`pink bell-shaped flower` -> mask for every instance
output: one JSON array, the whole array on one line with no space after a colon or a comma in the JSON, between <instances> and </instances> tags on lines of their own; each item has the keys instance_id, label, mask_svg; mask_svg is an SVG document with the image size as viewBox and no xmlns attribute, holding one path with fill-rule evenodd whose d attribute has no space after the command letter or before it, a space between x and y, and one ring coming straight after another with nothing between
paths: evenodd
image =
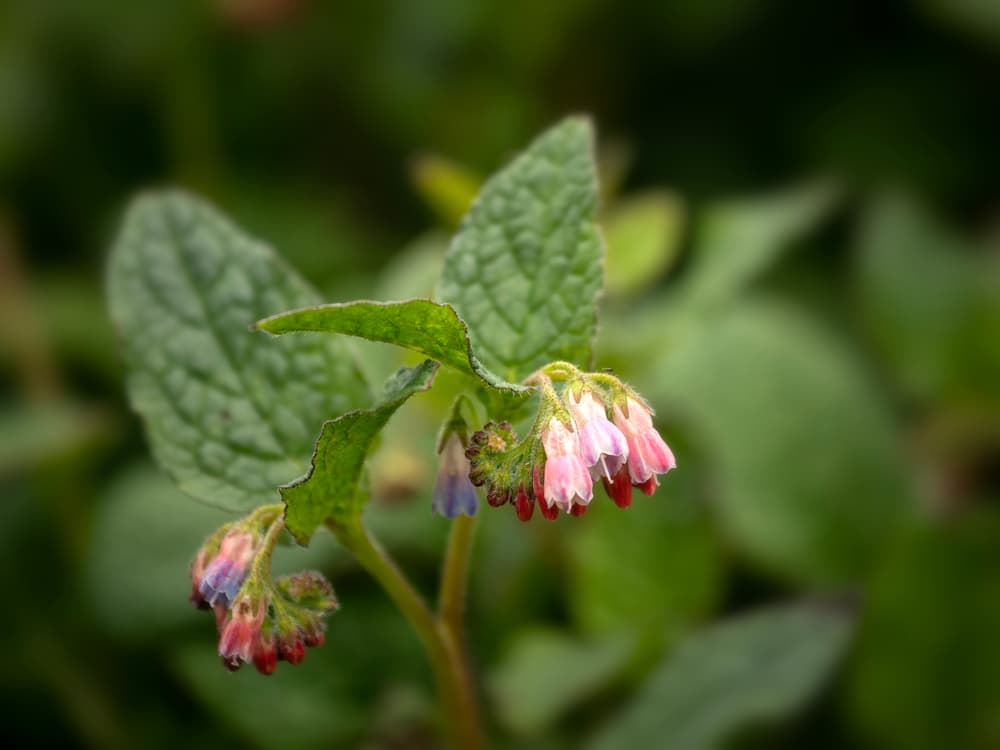
<instances>
[{"instance_id":1,"label":"pink bell-shaped flower","mask_svg":"<svg viewBox=\"0 0 1000 750\"><path fill-rule=\"evenodd\" d=\"M608 419L605 407L595 396L592 390L584 390L577 401L570 395L567 400L579 437L581 454L593 480L603 477L609 481L627 461L629 450L626 439L619 428Z\"/></svg>"},{"instance_id":2,"label":"pink bell-shaped flower","mask_svg":"<svg viewBox=\"0 0 1000 750\"><path fill-rule=\"evenodd\" d=\"M574 505L588 505L593 496L592 479L581 453L580 441L577 432L566 426L558 417L552 417L541 436L546 456L544 475L544 504L550 509L554 506L570 513Z\"/></svg>"},{"instance_id":3,"label":"pink bell-shaped flower","mask_svg":"<svg viewBox=\"0 0 1000 750\"><path fill-rule=\"evenodd\" d=\"M614 423L624 435L628 446L627 466L632 483L640 488L649 495L658 483L656 475L665 473L677 467L673 453L653 426L651 410L628 395L625 399L624 410L619 402L615 404L613 410Z\"/></svg>"}]
</instances>

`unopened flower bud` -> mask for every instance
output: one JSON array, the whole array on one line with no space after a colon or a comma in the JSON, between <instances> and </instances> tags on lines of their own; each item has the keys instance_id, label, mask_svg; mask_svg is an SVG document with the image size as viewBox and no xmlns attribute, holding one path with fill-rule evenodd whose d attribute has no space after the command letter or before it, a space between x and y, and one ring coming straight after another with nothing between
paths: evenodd
<instances>
[{"instance_id":1,"label":"unopened flower bud","mask_svg":"<svg viewBox=\"0 0 1000 750\"><path fill-rule=\"evenodd\" d=\"M515 501L516 512L518 517L522 522L526 522L530 520L533 514L535 502L533 498L528 493L522 484L518 489Z\"/></svg>"},{"instance_id":2,"label":"unopened flower bud","mask_svg":"<svg viewBox=\"0 0 1000 750\"><path fill-rule=\"evenodd\" d=\"M632 485L627 466L623 465L618 471L610 480L606 478L602 480L605 489L608 495L619 508L628 508L632 502Z\"/></svg>"},{"instance_id":3,"label":"unopened flower bud","mask_svg":"<svg viewBox=\"0 0 1000 750\"><path fill-rule=\"evenodd\" d=\"M272 624L266 619L263 624L253 652L253 664L260 674L269 675L275 671L277 664L277 647Z\"/></svg>"}]
</instances>

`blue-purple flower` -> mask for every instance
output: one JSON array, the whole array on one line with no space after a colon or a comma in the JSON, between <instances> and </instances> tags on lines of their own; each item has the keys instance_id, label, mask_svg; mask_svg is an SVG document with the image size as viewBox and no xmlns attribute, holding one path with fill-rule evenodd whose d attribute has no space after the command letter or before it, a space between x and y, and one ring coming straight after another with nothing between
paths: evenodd
<instances>
[{"instance_id":1,"label":"blue-purple flower","mask_svg":"<svg viewBox=\"0 0 1000 750\"><path fill-rule=\"evenodd\" d=\"M445 517L453 518L463 513L468 516L474 516L479 505L476 490L469 478L470 463L466 455L466 449L457 433L452 432L446 439L440 453L440 466L432 500L432 508L434 512Z\"/></svg>"}]
</instances>

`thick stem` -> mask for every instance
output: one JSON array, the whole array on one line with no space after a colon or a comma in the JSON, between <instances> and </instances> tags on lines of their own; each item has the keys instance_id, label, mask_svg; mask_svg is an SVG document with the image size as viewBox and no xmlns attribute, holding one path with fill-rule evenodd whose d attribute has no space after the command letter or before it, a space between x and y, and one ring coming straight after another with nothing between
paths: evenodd
<instances>
[{"instance_id":1,"label":"thick stem","mask_svg":"<svg viewBox=\"0 0 1000 750\"><path fill-rule=\"evenodd\" d=\"M443 707L453 746L462 750L477 750L484 746L476 703L460 648L450 629L435 617L421 596L387 553L360 523L342 525L327 521L327 525L339 541L380 584L415 630L431 663Z\"/></svg>"},{"instance_id":2,"label":"thick stem","mask_svg":"<svg viewBox=\"0 0 1000 750\"><path fill-rule=\"evenodd\" d=\"M439 616L443 624L457 632L461 631L464 616L465 602L465 594L471 548L477 518L461 515L454 519L443 565L439 596Z\"/></svg>"},{"instance_id":3,"label":"thick stem","mask_svg":"<svg viewBox=\"0 0 1000 750\"><path fill-rule=\"evenodd\" d=\"M463 702L459 710L470 717L475 724L479 725L478 706L474 682L471 674L464 628L466 589L472 544L477 518L460 515L453 523L442 569L439 597L438 624L444 635L451 655L451 663L462 686L461 695Z\"/></svg>"}]
</instances>

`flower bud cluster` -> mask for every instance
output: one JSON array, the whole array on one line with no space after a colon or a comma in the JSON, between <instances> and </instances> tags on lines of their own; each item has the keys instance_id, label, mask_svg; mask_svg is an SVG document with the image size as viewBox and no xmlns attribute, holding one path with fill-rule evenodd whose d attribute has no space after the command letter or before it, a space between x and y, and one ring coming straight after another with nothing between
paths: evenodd
<instances>
[{"instance_id":1,"label":"flower bud cluster","mask_svg":"<svg viewBox=\"0 0 1000 750\"><path fill-rule=\"evenodd\" d=\"M609 497L622 509L631 506L633 486L650 496L658 485L658 477L677 466L672 452L652 424L652 409L629 387L607 373L582 373L573 369L561 394L556 391L550 379L540 370L541 404L532 430L520 444L509 423L489 424L472 435L466 454L471 463L471 483L485 486L489 505L513 504L521 521L531 519L536 503L544 518L556 518L560 510L571 515L583 515L593 498L594 482L601 481Z\"/></svg>"},{"instance_id":2,"label":"flower bud cluster","mask_svg":"<svg viewBox=\"0 0 1000 750\"><path fill-rule=\"evenodd\" d=\"M273 674L280 659L296 665L304 659L306 648L322 645L325 639L324 615L337 609L338 604L330 583L319 572L307 571L271 580L270 560L274 545L283 528L280 513L271 513L270 527L264 533L259 510L240 522L226 525L210 537L196 555L191 568L193 590L191 601L200 608L213 610L219 635L219 655L227 669L236 670L244 663L252 663L263 674Z\"/></svg>"}]
</instances>

